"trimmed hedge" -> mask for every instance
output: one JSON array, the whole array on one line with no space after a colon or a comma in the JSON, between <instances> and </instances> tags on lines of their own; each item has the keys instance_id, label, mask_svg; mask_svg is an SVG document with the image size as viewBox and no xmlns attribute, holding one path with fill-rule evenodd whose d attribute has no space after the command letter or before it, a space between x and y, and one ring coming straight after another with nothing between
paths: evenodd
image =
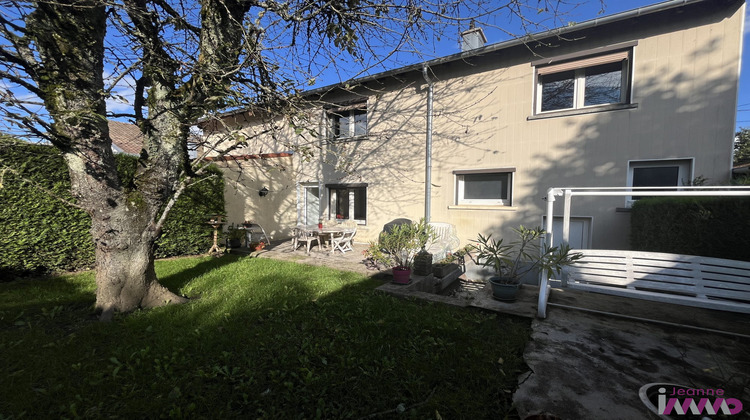
<instances>
[{"instance_id":1,"label":"trimmed hedge","mask_svg":"<svg viewBox=\"0 0 750 420\"><path fill-rule=\"evenodd\" d=\"M79 270L92 267L94 260L94 250L90 232L90 218L85 212L68 206L59 200L24 181L11 171L0 169L0 280L9 280L19 275L38 272ZM213 177L188 188L172 209L164 226L162 236L156 243L156 254L157 258L204 253L211 247L212 229L206 222L206 214L224 213L223 181L220 169L213 167L207 173ZM62 157L56 149L50 146L34 144L3 138L0 142L0 162L21 173L24 178L31 180L61 198L72 201L68 170ZM132 182L138 158L127 155L117 155L118 170L125 184Z\"/></svg>"},{"instance_id":2,"label":"trimmed hedge","mask_svg":"<svg viewBox=\"0 0 750 420\"><path fill-rule=\"evenodd\" d=\"M750 261L750 198L742 197L656 197L639 200L632 208L630 237L633 250L695 255L746 261Z\"/></svg>"}]
</instances>

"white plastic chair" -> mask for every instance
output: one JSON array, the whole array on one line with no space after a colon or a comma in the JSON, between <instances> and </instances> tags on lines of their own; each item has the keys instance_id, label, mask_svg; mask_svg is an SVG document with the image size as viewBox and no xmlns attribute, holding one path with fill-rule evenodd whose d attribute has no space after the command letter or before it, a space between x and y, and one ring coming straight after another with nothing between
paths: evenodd
<instances>
[{"instance_id":1,"label":"white plastic chair","mask_svg":"<svg viewBox=\"0 0 750 420\"><path fill-rule=\"evenodd\" d=\"M458 237L456 227L452 224L440 222L432 222L428 224L433 228L435 235L435 239L427 244L426 249L429 252L433 255L433 263L443 259L451 252L455 251L460 245L460 241Z\"/></svg>"},{"instance_id":2,"label":"white plastic chair","mask_svg":"<svg viewBox=\"0 0 750 420\"><path fill-rule=\"evenodd\" d=\"M303 227L298 227L293 229L292 247L294 252L298 247L301 241L306 243L306 250L307 254L310 254L311 247L312 241L317 241L320 250L322 250L319 238L317 234L308 230Z\"/></svg>"},{"instance_id":3,"label":"white plastic chair","mask_svg":"<svg viewBox=\"0 0 750 420\"><path fill-rule=\"evenodd\" d=\"M353 251L352 244L353 238L356 233L356 229L346 229L342 234L338 235L332 235L331 240L332 247L331 248L331 254L333 254L337 249L343 253L345 253L348 251Z\"/></svg>"}]
</instances>

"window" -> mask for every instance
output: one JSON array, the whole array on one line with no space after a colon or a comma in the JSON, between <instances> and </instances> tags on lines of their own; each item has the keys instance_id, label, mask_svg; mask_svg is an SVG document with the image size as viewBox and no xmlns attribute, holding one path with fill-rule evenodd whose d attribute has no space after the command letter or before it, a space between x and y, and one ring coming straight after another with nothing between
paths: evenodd
<instances>
[{"instance_id":1,"label":"window","mask_svg":"<svg viewBox=\"0 0 750 420\"><path fill-rule=\"evenodd\" d=\"M331 219L344 220L354 220L358 223L362 224L366 223L367 197L367 188L366 184L347 185L339 185L333 184L327 186L329 190L330 205L329 216Z\"/></svg>"},{"instance_id":2,"label":"window","mask_svg":"<svg viewBox=\"0 0 750 420\"><path fill-rule=\"evenodd\" d=\"M366 103L362 103L351 106L342 107L329 111L327 115L329 123L330 137L337 139L347 139L359 137L367 135L367 116Z\"/></svg>"},{"instance_id":3,"label":"window","mask_svg":"<svg viewBox=\"0 0 750 420\"><path fill-rule=\"evenodd\" d=\"M511 205L512 199L512 181L514 169L498 169L496 170L478 170L456 171L454 173L456 177L456 204L461 205L500 205L507 206Z\"/></svg>"},{"instance_id":4,"label":"window","mask_svg":"<svg viewBox=\"0 0 750 420\"><path fill-rule=\"evenodd\" d=\"M628 50L574 60L569 60L556 64L537 67L537 82L536 113L542 113L547 112L580 109L604 105L625 104L629 103L630 54Z\"/></svg>"},{"instance_id":5,"label":"window","mask_svg":"<svg viewBox=\"0 0 750 420\"><path fill-rule=\"evenodd\" d=\"M691 185L692 179L692 159L668 159L664 160L629 161L627 186L634 187L662 187ZM637 200L645 196L634 196L630 198L630 204L632 204L632 200Z\"/></svg>"}]
</instances>

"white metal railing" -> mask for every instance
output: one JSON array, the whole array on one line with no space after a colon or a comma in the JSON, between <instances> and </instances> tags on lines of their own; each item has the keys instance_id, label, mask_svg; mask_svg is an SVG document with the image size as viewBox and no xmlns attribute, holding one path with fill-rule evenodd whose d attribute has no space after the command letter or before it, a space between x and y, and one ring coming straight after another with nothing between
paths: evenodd
<instances>
[{"instance_id":1,"label":"white metal railing","mask_svg":"<svg viewBox=\"0 0 750 420\"><path fill-rule=\"evenodd\" d=\"M546 227L545 243L551 246L553 242L553 229L554 205L557 197L563 196L563 219L562 244L568 244L570 236L570 223L572 200L573 196L620 196L624 197L635 196L750 196L750 187L726 186L672 186L670 187L557 187L549 188L547 192ZM540 278L539 293L538 315L541 319L546 317L546 305L550 290L549 279L546 273L542 273Z\"/></svg>"}]
</instances>

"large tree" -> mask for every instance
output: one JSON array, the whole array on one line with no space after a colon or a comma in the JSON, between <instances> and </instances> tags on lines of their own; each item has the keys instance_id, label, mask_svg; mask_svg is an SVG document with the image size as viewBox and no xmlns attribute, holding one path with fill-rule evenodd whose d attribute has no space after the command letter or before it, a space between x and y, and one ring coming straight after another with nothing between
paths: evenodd
<instances>
[{"instance_id":1,"label":"large tree","mask_svg":"<svg viewBox=\"0 0 750 420\"><path fill-rule=\"evenodd\" d=\"M737 165L746 163L750 162L750 128L745 127L741 127L740 131L736 132L735 136L734 147L734 164Z\"/></svg>"},{"instance_id":2,"label":"large tree","mask_svg":"<svg viewBox=\"0 0 750 420\"><path fill-rule=\"evenodd\" d=\"M96 254L96 305L106 321L115 312L185 301L159 284L154 269L154 247L167 213L178 196L200 174L200 162L188 160L187 145L190 127L199 119L223 109L254 106L276 114L292 113L304 82L313 83L318 72L344 62L344 68L356 63L363 71L428 33L423 30L446 24L468 22L468 18L493 18L501 12L522 18L529 6L533 11L556 9L558 1L534 0L527 3L514 0L488 4L441 0L426 2L407 0L381 3L375 0L200 0L68 0L39 1L3 0L0 18L0 74L4 117L17 133L20 129L57 147L68 163L75 205L91 215ZM108 130L106 101L115 95L117 87L129 81L135 93L131 112L115 117L128 117L139 126L145 138L135 182L125 185L118 176Z\"/></svg>"}]
</instances>

